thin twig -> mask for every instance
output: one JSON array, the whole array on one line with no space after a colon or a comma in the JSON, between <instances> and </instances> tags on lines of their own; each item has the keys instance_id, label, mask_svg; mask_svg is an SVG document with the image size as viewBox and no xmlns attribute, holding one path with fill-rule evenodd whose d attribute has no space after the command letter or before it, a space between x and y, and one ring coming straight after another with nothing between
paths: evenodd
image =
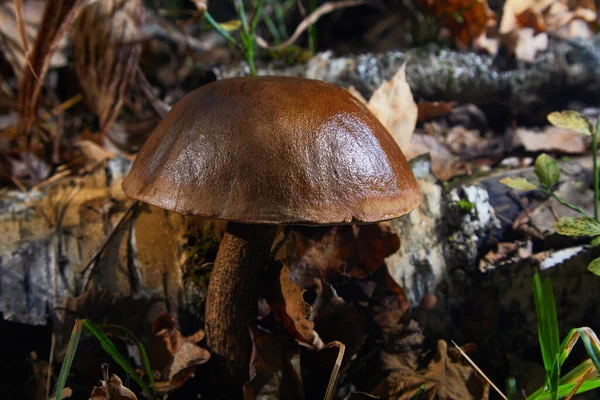
<instances>
[{"instance_id":1,"label":"thin twig","mask_svg":"<svg viewBox=\"0 0 600 400\"><path fill-rule=\"evenodd\" d=\"M482 377L489 383L504 400L508 400L508 399L499 389L485 374L474 362L452 339L452 344L456 347L461 354Z\"/></svg>"},{"instance_id":2,"label":"thin twig","mask_svg":"<svg viewBox=\"0 0 600 400\"><path fill-rule=\"evenodd\" d=\"M327 400L332 400L335 394L335 388L336 388L339 376L339 372L345 351L345 346L343 343L336 341L329 343L325 347L338 347L339 349L338 355L335 362L330 378L324 399Z\"/></svg>"},{"instance_id":3,"label":"thin twig","mask_svg":"<svg viewBox=\"0 0 600 400\"><path fill-rule=\"evenodd\" d=\"M367 0L347 0L334 3L329 2L325 3L320 6L300 23L290 38L281 44L274 46L269 45L266 40L259 36L256 36L256 42L261 48L278 51L284 49L294 43L304 31L320 19L322 16L339 9L357 6L365 4Z\"/></svg>"},{"instance_id":4,"label":"thin twig","mask_svg":"<svg viewBox=\"0 0 600 400\"><path fill-rule=\"evenodd\" d=\"M159 117L163 118L171 108L171 106L160 99L154 92L152 87L147 78L141 69L138 64L136 67L136 76L139 86L152 107Z\"/></svg>"},{"instance_id":5,"label":"thin twig","mask_svg":"<svg viewBox=\"0 0 600 400\"><path fill-rule=\"evenodd\" d=\"M13 5L15 13L15 17L17 28L22 44L24 52L27 58L29 51L29 41L26 32L24 15L23 14L23 0L15 0Z\"/></svg>"},{"instance_id":6,"label":"thin twig","mask_svg":"<svg viewBox=\"0 0 600 400\"><path fill-rule=\"evenodd\" d=\"M40 121L45 121L58 114L65 111L81 101L83 97L81 93L80 93L68 99L51 110L46 112L40 116ZM0 133L4 135L13 136L17 133L17 126L15 125L5 129L5 130Z\"/></svg>"},{"instance_id":7,"label":"thin twig","mask_svg":"<svg viewBox=\"0 0 600 400\"><path fill-rule=\"evenodd\" d=\"M552 206L549 206L549 209L553 215L553 216L555 219L555 221L558 221L560 218L558 214L556 212Z\"/></svg>"},{"instance_id":8,"label":"thin twig","mask_svg":"<svg viewBox=\"0 0 600 400\"><path fill-rule=\"evenodd\" d=\"M103 239L99 245L90 256L88 260L82 267L78 269L83 277L84 276L83 280L82 291L87 290L93 272L93 268L89 268L98 258L106 248L110 240L123 223L132 212L138 204L138 201L135 202L129 206L125 212L106 235Z\"/></svg>"}]
</instances>

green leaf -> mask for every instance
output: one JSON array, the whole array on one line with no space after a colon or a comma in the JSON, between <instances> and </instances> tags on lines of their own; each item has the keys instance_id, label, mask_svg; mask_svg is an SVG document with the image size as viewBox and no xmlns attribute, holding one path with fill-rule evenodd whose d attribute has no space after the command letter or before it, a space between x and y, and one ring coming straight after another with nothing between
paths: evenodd
<instances>
[{"instance_id":1,"label":"green leaf","mask_svg":"<svg viewBox=\"0 0 600 400\"><path fill-rule=\"evenodd\" d=\"M600 258L595 258L588 266L588 270L595 274L596 275L600 276Z\"/></svg>"},{"instance_id":2,"label":"green leaf","mask_svg":"<svg viewBox=\"0 0 600 400\"><path fill-rule=\"evenodd\" d=\"M600 235L600 223L591 217L585 216L581 217L562 217L553 225L553 229L558 233L562 235L575 237L584 236L596 236Z\"/></svg>"},{"instance_id":3,"label":"green leaf","mask_svg":"<svg viewBox=\"0 0 600 400\"><path fill-rule=\"evenodd\" d=\"M593 378L585 381L579 388L576 393L578 394L583 393L590 390L596 389L600 387L600 378ZM569 383L571 384L561 385L559 388L558 394L559 398L563 398L569 395L574 388L577 383ZM551 392L543 392L536 396L528 399L541 400L551 400Z\"/></svg>"},{"instance_id":4,"label":"green leaf","mask_svg":"<svg viewBox=\"0 0 600 400\"><path fill-rule=\"evenodd\" d=\"M521 177L515 178L506 177L500 180L499 182L511 188L524 191L529 191L538 189L538 187L526 179Z\"/></svg>"},{"instance_id":5,"label":"green leaf","mask_svg":"<svg viewBox=\"0 0 600 400\"><path fill-rule=\"evenodd\" d=\"M590 244L592 247L596 247L600 245L600 236L597 236L591 240Z\"/></svg>"},{"instance_id":6,"label":"green leaf","mask_svg":"<svg viewBox=\"0 0 600 400\"><path fill-rule=\"evenodd\" d=\"M550 156L546 154L542 154L536 158L534 169L535 173L539 180L542 185L548 189L550 189L559 181L560 177L560 171L557 162Z\"/></svg>"},{"instance_id":7,"label":"green leaf","mask_svg":"<svg viewBox=\"0 0 600 400\"><path fill-rule=\"evenodd\" d=\"M57 383L55 398L60 399L62 398L62 392L66 384L67 380L75 355L76 351L81 335L83 328L83 320L78 319L75 323L67 348L66 352Z\"/></svg>"},{"instance_id":8,"label":"green leaf","mask_svg":"<svg viewBox=\"0 0 600 400\"><path fill-rule=\"evenodd\" d=\"M569 111L556 112L550 113L547 117L548 121L553 125L557 127L572 130L584 135L591 136L593 131L592 123L586 118L582 116L577 112L568 110Z\"/></svg>"},{"instance_id":9,"label":"green leaf","mask_svg":"<svg viewBox=\"0 0 600 400\"><path fill-rule=\"evenodd\" d=\"M538 325L538 337L548 383L554 382L556 372L555 368L559 368L561 365L555 365L556 359L559 352L560 344L558 334L558 326L553 292L550 279L546 278L543 282L538 271L536 270L532 284Z\"/></svg>"}]
</instances>

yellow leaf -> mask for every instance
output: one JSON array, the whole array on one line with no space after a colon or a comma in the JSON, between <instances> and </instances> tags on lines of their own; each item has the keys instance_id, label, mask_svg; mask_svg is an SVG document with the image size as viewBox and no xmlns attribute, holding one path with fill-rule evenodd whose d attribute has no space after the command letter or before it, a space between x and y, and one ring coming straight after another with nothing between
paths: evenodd
<instances>
[{"instance_id":1,"label":"yellow leaf","mask_svg":"<svg viewBox=\"0 0 600 400\"><path fill-rule=\"evenodd\" d=\"M547 117L548 121L553 125L557 127L565 129L572 130L584 135L588 136L592 135L593 128L589 120L581 115L575 111L565 111L561 112L556 112L550 113Z\"/></svg>"},{"instance_id":2,"label":"yellow leaf","mask_svg":"<svg viewBox=\"0 0 600 400\"><path fill-rule=\"evenodd\" d=\"M219 23L220 27L224 29L225 31L230 32L240 29L241 25L241 21L238 19L234 19L221 23Z\"/></svg>"},{"instance_id":3,"label":"yellow leaf","mask_svg":"<svg viewBox=\"0 0 600 400\"><path fill-rule=\"evenodd\" d=\"M414 101L410 87L406 80L405 72L406 62L397 72L391 80L383 83L374 93L368 103L368 107L389 131L402 150L406 150L408 144L409 144L416 125L418 113L418 107Z\"/></svg>"}]
</instances>

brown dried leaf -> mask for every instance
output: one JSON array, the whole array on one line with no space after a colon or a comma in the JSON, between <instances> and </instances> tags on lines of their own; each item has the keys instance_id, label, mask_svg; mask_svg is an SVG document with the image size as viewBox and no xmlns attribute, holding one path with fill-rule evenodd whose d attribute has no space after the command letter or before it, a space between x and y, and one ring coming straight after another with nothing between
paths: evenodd
<instances>
[{"instance_id":1,"label":"brown dried leaf","mask_svg":"<svg viewBox=\"0 0 600 400\"><path fill-rule=\"evenodd\" d=\"M447 147L442 144L432 136L423 134L414 134L410 144L404 154L410 159L425 154L429 153L432 161L432 172L437 179L444 181L448 180L455 176L466 174L469 170L467 163L459 157L451 153Z\"/></svg>"},{"instance_id":2,"label":"brown dried leaf","mask_svg":"<svg viewBox=\"0 0 600 400\"><path fill-rule=\"evenodd\" d=\"M28 68L24 68L23 73L20 79L18 90L20 122L18 126L19 133L30 135L32 126L38 119L37 113L42 85L52 57L56 50L59 42L83 4L85 0L54 0L46 2L46 8L41 22L36 40L28 56Z\"/></svg>"},{"instance_id":3,"label":"brown dried leaf","mask_svg":"<svg viewBox=\"0 0 600 400\"><path fill-rule=\"evenodd\" d=\"M585 37L592 37L596 25L597 11L594 2L590 0L507 0L504 6L502 20L500 24L500 35L510 54L514 53L518 59L532 61L538 51L543 50L547 47L547 33L564 38Z\"/></svg>"},{"instance_id":4,"label":"brown dried leaf","mask_svg":"<svg viewBox=\"0 0 600 400\"><path fill-rule=\"evenodd\" d=\"M516 259L524 259L530 257L532 253L533 246L531 241L524 242L501 242L497 244L496 249L490 250L480 261L479 266L480 272L485 272L488 270L501 265L506 262Z\"/></svg>"},{"instance_id":5,"label":"brown dried leaf","mask_svg":"<svg viewBox=\"0 0 600 400\"><path fill-rule=\"evenodd\" d=\"M339 226L331 228L320 228L296 229L291 232L287 248L287 261L294 271L296 266L315 271L315 276L319 276L330 282L335 282L347 277L364 278L375 272L383 265L384 259L398 250L400 246L400 239L390 228L386 223L352 226Z\"/></svg>"},{"instance_id":6,"label":"brown dried leaf","mask_svg":"<svg viewBox=\"0 0 600 400\"><path fill-rule=\"evenodd\" d=\"M116 119L120 111L127 86L134 76L135 68L138 63L141 52L140 42L144 8L141 0L105 0L98 2L92 2L84 7L72 28L73 45L76 71L87 102L98 117L101 131L105 134L110 128Z\"/></svg>"},{"instance_id":7,"label":"brown dried leaf","mask_svg":"<svg viewBox=\"0 0 600 400\"><path fill-rule=\"evenodd\" d=\"M108 382L104 381L99 381L100 385L93 388L92 392L90 396L90 400L137 400L137 398L133 392L124 386L121 379L117 375L113 374Z\"/></svg>"},{"instance_id":8,"label":"brown dried leaf","mask_svg":"<svg viewBox=\"0 0 600 400\"><path fill-rule=\"evenodd\" d=\"M327 282L321 280L317 282L317 298L313 304L313 308L310 314L310 319L315 322L315 329L323 340L328 343L337 342L341 342L346 346L342 366L345 366L358 351L364 340L364 324L360 315L354 306L345 302L341 297L339 297L333 287Z\"/></svg>"},{"instance_id":9,"label":"brown dried leaf","mask_svg":"<svg viewBox=\"0 0 600 400\"><path fill-rule=\"evenodd\" d=\"M447 102L443 101L433 102L425 101L421 101L417 104L418 112L418 121L426 121L444 116L452 112L453 107L458 103L454 102Z\"/></svg>"},{"instance_id":10,"label":"brown dried leaf","mask_svg":"<svg viewBox=\"0 0 600 400\"><path fill-rule=\"evenodd\" d=\"M152 330L154 334L148 352L150 363L153 369L160 371L160 382L157 382L157 389L163 392L176 389L185 383L194 372L197 365L206 363L210 357L210 353L204 349L195 344L204 338L204 332L200 331L188 337L184 337L177 328L175 319L167 314L161 314L154 319L152 326Z\"/></svg>"},{"instance_id":11,"label":"brown dried leaf","mask_svg":"<svg viewBox=\"0 0 600 400\"><path fill-rule=\"evenodd\" d=\"M552 126L548 126L543 131L538 132L522 128L518 128L515 132L513 143L514 146L523 146L527 151L536 152L558 152L572 154L579 154L584 153L587 149L586 137L573 130L568 130Z\"/></svg>"},{"instance_id":12,"label":"brown dried leaf","mask_svg":"<svg viewBox=\"0 0 600 400\"><path fill-rule=\"evenodd\" d=\"M418 0L418 3L434 16L441 19L441 25L448 29L455 40L463 45L469 46L491 26L495 25L496 19L494 12L489 7L486 0L450 0L446 1L430 0Z\"/></svg>"},{"instance_id":13,"label":"brown dried leaf","mask_svg":"<svg viewBox=\"0 0 600 400\"><path fill-rule=\"evenodd\" d=\"M278 263L275 263L268 268L265 278L268 292L267 300L275 317L281 323L288 333L291 336L300 342L311 346L322 347L323 345L318 336L314 331L314 322L308 320L308 316L311 310L311 306L304 301L302 296L305 291L305 289L291 278L289 268Z\"/></svg>"},{"instance_id":14,"label":"brown dried leaf","mask_svg":"<svg viewBox=\"0 0 600 400\"><path fill-rule=\"evenodd\" d=\"M250 368L250 380L243 386L244 400L251 400L268 398L277 399L299 400L304 399L300 363L300 349L297 343L285 336L274 336L256 328L251 328L253 347Z\"/></svg>"},{"instance_id":15,"label":"brown dried leaf","mask_svg":"<svg viewBox=\"0 0 600 400\"><path fill-rule=\"evenodd\" d=\"M387 267L385 270L385 286L388 290L384 292L384 296L379 296L375 299L375 303L372 309L373 319L380 327L384 333L397 329L402 318L410 308L410 304L403 290L390 275Z\"/></svg>"},{"instance_id":16,"label":"brown dried leaf","mask_svg":"<svg viewBox=\"0 0 600 400\"><path fill-rule=\"evenodd\" d=\"M475 372L472 367L452 358L445 341L439 339L436 351L433 358L426 367L420 368L414 363L416 359L399 361L393 354L383 353L384 362L388 367L390 375L375 388L372 394L386 398L392 397L399 400L408 400L413 398L423 384L425 391L421 394L420 399L459 400L487 400L489 395L489 384L481 379Z\"/></svg>"},{"instance_id":17,"label":"brown dried leaf","mask_svg":"<svg viewBox=\"0 0 600 400\"><path fill-rule=\"evenodd\" d=\"M405 67L406 69L406 63L401 66L392 79L383 83L373 94L368 103L368 107L389 131L400 147L403 151L410 142L413 133L416 125L418 111L416 103L414 101L410 87L406 80Z\"/></svg>"},{"instance_id":18,"label":"brown dried leaf","mask_svg":"<svg viewBox=\"0 0 600 400\"><path fill-rule=\"evenodd\" d=\"M91 140L80 140L75 143L76 145L83 154L86 160L96 164L107 159L114 158L116 154L107 150L95 142Z\"/></svg>"}]
</instances>

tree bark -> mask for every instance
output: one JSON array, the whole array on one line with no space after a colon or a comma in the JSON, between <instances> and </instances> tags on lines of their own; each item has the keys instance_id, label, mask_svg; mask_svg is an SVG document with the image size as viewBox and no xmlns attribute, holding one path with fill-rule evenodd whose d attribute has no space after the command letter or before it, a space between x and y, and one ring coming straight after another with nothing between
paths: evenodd
<instances>
[{"instance_id":1,"label":"tree bark","mask_svg":"<svg viewBox=\"0 0 600 400\"><path fill-rule=\"evenodd\" d=\"M218 251L209 285L206 309L206 326L210 351L222 370L223 381L235 380L240 386L247 381L252 345L248 328L253 325L257 315L259 280L263 270L267 263L276 230L276 225L260 225L229 222Z\"/></svg>"},{"instance_id":2,"label":"tree bark","mask_svg":"<svg viewBox=\"0 0 600 400\"><path fill-rule=\"evenodd\" d=\"M462 104L472 103L478 106L508 106L512 113L531 112L533 104L547 111L542 105L553 105L570 100L582 101L583 97L595 99L600 93L600 33L589 40L573 40L550 39L548 48L537 54L534 62L514 61L503 55L495 56L467 51L457 51L433 45L412 49L405 52L391 51L379 54L366 54L335 56L330 52L320 53L307 63L290 66L274 62L264 65L258 65L258 75L288 75L323 80L343 87L354 86L367 100L384 81L391 79L406 61L406 78L416 99L455 101ZM214 69L218 79L247 75L248 70L244 63L233 66L226 66Z\"/></svg>"}]
</instances>

